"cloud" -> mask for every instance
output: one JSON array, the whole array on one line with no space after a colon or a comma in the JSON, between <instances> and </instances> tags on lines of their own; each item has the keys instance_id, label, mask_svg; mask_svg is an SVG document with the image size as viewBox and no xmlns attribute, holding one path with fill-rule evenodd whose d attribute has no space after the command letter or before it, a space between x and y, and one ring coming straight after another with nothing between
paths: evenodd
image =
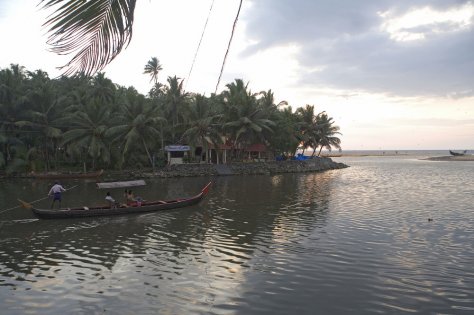
<instances>
[{"instance_id":1,"label":"cloud","mask_svg":"<svg viewBox=\"0 0 474 315\"><path fill-rule=\"evenodd\" d=\"M401 96L448 96L465 97L474 95L474 59L471 54L474 49L474 1L425 0L404 2L383 0L354 1L348 0L330 1L260 0L253 2L242 18L246 23L247 35L255 41L254 45L248 47L244 54L250 54L276 46L292 43L300 48L296 57L302 69L306 69L300 76L300 85L308 85L348 90L357 90Z\"/></svg>"}]
</instances>

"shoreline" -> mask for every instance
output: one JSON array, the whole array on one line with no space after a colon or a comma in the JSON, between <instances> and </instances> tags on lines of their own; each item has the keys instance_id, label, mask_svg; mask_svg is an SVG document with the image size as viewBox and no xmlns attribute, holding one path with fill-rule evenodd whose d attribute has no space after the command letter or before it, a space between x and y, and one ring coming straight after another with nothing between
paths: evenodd
<instances>
[{"instance_id":1,"label":"shoreline","mask_svg":"<svg viewBox=\"0 0 474 315\"><path fill-rule=\"evenodd\" d=\"M99 181L106 181L129 180L139 178L162 178L185 177L214 176L254 175L270 175L288 173L319 172L350 167L344 163L336 162L329 158L314 158L302 161L291 160L287 161L240 162L236 162L227 164L178 164L166 166L153 172L151 169L125 170L120 171L112 170L105 170ZM0 176L2 179L11 178L34 179L34 177L26 176L17 174L12 176ZM55 180L53 179L43 178L40 180ZM63 181L69 178L62 178Z\"/></svg>"}]
</instances>

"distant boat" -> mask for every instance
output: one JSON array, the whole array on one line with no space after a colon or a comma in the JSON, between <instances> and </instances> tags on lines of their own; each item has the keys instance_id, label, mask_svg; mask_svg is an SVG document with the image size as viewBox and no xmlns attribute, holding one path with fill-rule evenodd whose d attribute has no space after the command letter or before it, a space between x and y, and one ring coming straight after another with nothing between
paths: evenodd
<instances>
[{"instance_id":1,"label":"distant boat","mask_svg":"<svg viewBox=\"0 0 474 315\"><path fill-rule=\"evenodd\" d=\"M454 156L462 156L466 154L467 152L467 150L465 150L462 152L454 152L450 150L449 149L450 154Z\"/></svg>"}]
</instances>

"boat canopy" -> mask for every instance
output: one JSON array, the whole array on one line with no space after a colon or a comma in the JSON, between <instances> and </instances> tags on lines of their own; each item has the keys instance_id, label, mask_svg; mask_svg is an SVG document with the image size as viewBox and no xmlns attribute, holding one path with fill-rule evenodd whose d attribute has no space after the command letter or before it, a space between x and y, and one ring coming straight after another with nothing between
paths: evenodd
<instances>
[{"instance_id":1,"label":"boat canopy","mask_svg":"<svg viewBox=\"0 0 474 315\"><path fill-rule=\"evenodd\" d=\"M97 188L99 189L112 188L122 188L127 187L142 186L146 185L146 182L143 180L135 180L131 181L125 181L113 182L109 182L97 183Z\"/></svg>"}]
</instances>

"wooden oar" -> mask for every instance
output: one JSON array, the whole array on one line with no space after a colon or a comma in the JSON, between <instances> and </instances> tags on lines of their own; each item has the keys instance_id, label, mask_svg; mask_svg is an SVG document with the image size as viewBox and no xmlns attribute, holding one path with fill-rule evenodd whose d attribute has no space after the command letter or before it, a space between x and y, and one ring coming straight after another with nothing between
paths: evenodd
<instances>
[{"instance_id":1,"label":"wooden oar","mask_svg":"<svg viewBox=\"0 0 474 315\"><path fill-rule=\"evenodd\" d=\"M40 199L29 202L26 202L22 200L18 199L17 199L20 203L20 205L1 211L0 214L17 208L22 207L26 209L30 209L32 208L32 204L49 198L51 196L46 196L48 197L40 198ZM75 185L75 186L65 190L66 191L72 190L74 188L78 186L79 185Z\"/></svg>"},{"instance_id":2,"label":"wooden oar","mask_svg":"<svg viewBox=\"0 0 474 315\"><path fill-rule=\"evenodd\" d=\"M26 209L31 209L32 207L32 203L38 202L46 199L50 197L48 196L31 202L30 203L23 201L19 199L16 199L22 204L19 206L17 206L4 210L1 212L0 213L6 212L17 208L22 207Z\"/></svg>"}]
</instances>

